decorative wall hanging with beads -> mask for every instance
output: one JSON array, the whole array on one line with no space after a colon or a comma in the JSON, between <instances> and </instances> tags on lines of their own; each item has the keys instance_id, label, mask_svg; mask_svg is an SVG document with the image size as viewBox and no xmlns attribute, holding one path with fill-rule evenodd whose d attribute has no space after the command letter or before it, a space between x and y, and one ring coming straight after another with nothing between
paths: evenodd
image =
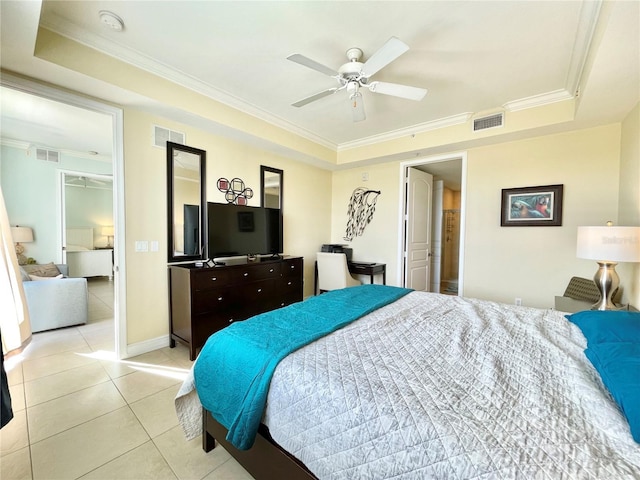
<instances>
[{"instance_id":1,"label":"decorative wall hanging with beads","mask_svg":"<svg viewBox=\"0 0 640 480\"><path fill-rule=\"evenodd\" d=\"M253 190L245 185L242 179L234 178L230 181L227 179L222 177L217 180L217 189L225 194L225 199L229 204L243 205L247 205L249 199L253 198Z\"/></svg>"},{"instance_id":2,"label":"decorative wall hanging with beads","mask_svg":"<svg viewBox=\"0 0 640 480\"><path fill-rule=\"evenodd\" d=\"M350 199L347 212L348 218L345 236L343 238L347 241L351 241L356 236L361 236L367 225L371 222L375 209L378 196L381 194L381 191L369 190L358 186L353 192Z\"/></svg>"}]
</instances>

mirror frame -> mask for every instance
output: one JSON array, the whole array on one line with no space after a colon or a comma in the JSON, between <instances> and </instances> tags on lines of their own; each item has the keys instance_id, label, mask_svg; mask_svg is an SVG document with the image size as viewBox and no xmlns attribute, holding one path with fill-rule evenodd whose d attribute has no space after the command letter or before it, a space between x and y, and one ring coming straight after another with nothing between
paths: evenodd
<instances>
[{"instance_id":1,"label":"mirror frame","mask_svg":"<svg viewBox=\"0 0 640 480\"><path fill-rule=\"evenodd\" d=\"M192 147L167 141L166 155L167 162L167 241L168 263L188 262L206 259L206 151ZM199 156L200 166L200 216L199 220L201 252L200 255L187 255L175 256L173 247L174 229L174 151L181 151Z\"/></svg>"},{"instance_id":2,"label":"mirror frame","mask_svg":"<svg viewBox=\"0 0 640 480\"><path fill-rule=\"evenodd\" d=\"M283 170L261 165L260 170L260 179L261 195L261 199L260 206L263 207L265 206L265 173L268 172L278 174L280 178L280 185L279 206L281 213L283 210L283 177L284 173Z\"/></svg>"}]
</instances>

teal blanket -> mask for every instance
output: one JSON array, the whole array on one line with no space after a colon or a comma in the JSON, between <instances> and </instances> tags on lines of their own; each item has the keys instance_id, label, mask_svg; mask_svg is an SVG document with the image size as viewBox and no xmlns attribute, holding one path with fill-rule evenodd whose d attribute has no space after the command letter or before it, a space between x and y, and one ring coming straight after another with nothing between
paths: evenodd
<instances>
[{"instance_id":1,"label":"teal blanket","mask_svg":"<svg viewBox=\"0 0 640 480\"><path fill-rule=\"evenodd\" d=\"M203 348L194 366L194 374L197 391L202 404L216 420L228 429L227 440L241 450L249 449L253 444L263 413L272 376L279 362L290 353L409 293L410 289L379 285L364 285L329 292L283 308L262 314L241 322L236 322L211 336Z\"/></svg>"}]
</instances>

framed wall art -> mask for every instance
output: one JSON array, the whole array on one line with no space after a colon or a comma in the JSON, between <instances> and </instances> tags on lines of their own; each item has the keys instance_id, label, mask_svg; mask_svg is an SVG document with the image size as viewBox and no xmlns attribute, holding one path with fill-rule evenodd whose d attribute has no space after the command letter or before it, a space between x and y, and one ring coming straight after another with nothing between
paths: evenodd
<instances>
[{"instance_id":1,"label":"framed wall art","mask_svg":"<svg viewBox=\"0 0 640 480\"><path fill-rule=\"evenodd\" d=\"M552 185L502 189L501 214L501 226L562 226L562 207L563 185Z\"/></svg>"}]
</instances>

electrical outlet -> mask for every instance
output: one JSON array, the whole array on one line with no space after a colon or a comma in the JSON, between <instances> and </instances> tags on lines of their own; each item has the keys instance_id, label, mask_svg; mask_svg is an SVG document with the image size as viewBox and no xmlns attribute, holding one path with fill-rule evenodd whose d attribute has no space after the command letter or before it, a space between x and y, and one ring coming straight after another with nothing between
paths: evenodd
<instances>
[{"instance_id":1,"label":"electrical outlet","mask_svg":"<svg viewBox=\"0 0 640 480\"><path fill-rule=\"evenodd\" d=\"M515 300L515 305L517 306L521 306L522 304L522 299L518 297L516 297Z\"/></svg>"}]
</instances>

